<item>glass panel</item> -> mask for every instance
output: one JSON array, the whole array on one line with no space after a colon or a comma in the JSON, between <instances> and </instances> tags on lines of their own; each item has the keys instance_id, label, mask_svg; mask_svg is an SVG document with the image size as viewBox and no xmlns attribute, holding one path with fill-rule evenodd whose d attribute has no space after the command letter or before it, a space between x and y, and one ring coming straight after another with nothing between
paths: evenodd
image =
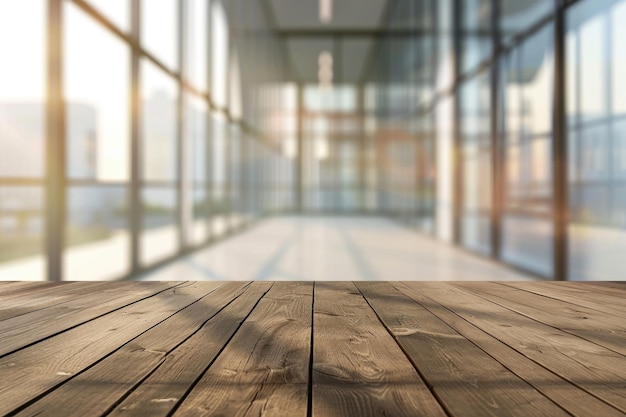
<instances>
[{"instance_id":1,"label":"glass panel","mask_svg":"<svg viewBox=\"0 0 626 417\"><path fill-rule=\"evenodd\" d=\"M177 193L175 189L163 187L145 187L142 194L143 204L143 228L140 241L141 255L141 261L143 265L148 265L173 255L178 251L177 208Z\"/></svg>"},{"instance_id":2,"label":"glass panel","mask_svg":"<svg viewBox=\"0 0 626 417\"><path fill-rule=\"evenodd\" d=\"M211 210L212 215L220 215L228 210L228 201L226 191L228 171L228 151L227 147L228 123L224 116L215 112L212 116L211 137L211 169L212 173L211 180L212 191Z\"/></svg>"},{"instance_id":3,"label":"glass panel","mask_svg":"<svg viewBox=\"0 0 626 417\"><path fill-rule=\"evenodd\" d=\"M128 216L127 187L123 186L102 186L98 187L70 187L68 191L66 242L68 246L64 254L64 280L103 280L117 278L129 272L130 262L130 235L127 222Z\"/></svg>"},{"instance_id":4,"label":"glass panel","mask_svg":"<svg viewBox=\"0 0 626 417\"><path fill-rule=\"evenodd\" d=\"M217 106L224 107L227 105L228 78L228 64L229 58L228 54L229 48L228 23L225 11L220 1L212 1L211 8L211 96L213 101Z\"/></svg>"},{"instance_id":5,"label":"glass panel","mask_svg":"<svg viewBox=\"0 0 626 417\"><path fill-rule=\"evenodd\" d=\"M491 0L464 0L458 3L461 5L462 33L462 42L461 71L464 72L471 70L478 66L482 61L490 57L493 49L491 21Z\"/></svg>"},{"instance_id":6,"label":"glass panel","mask_svg":"<svg viewBox=\"0 0 626 417\"><path fill-rule=\"evenodd\" d=\"M95 9L101 13L114 24L119 27L123 32L130 32L130 2L127 0L87 0Z\"/></svg>"},{"instance_id":7,"label":"glass panel","mask_svg":"<svg viewBox=\"0 0 626 417\"><path fill-rule=\"evenodd\" d=\"M187 0L187 13L186 36L187 48L185 53L186 57L186 78L194 86L203 91L207 91L208 79L208 41L209 37L208 28L208 6L209 2L205 0Z\"/></svg>"},{"instance_id":8,"label":"glass panel","mask_svg":"<svg viewBox=\"0 0 626 417\"><path fill-rule=\"evenodd\" d=\"M499 0L500 16L500 24L501 40L504 42L508 42L517 34L531 27L554 10L554 0Z\"/></svg>"},{"instance_id":9,"label":"glass panel","mask_svg":"<svg viewBox=\"0 0 626 417\"><path fill-rule=\"evenodd\" d=\"M179 4L179 0L143 0L141 3L141 41L145 49L151 53L165 65L174 70L178 70L178 36L179 27L178 22Z\"/></svg>"},{"instance_id":10,"label":"glass panel","mask_svg":"<svg viewBox=\"0 0 626 417\"><path fill-rule=\"evenodd\" d=\"M66 100L67 175L71 178L76 178L103 181L127 181L129 177L129 135L130 131L129 108L129 64L130 52L128 46L69 1L65 6L65 44L64 81Z\"/></svg>"},{"instance_id":11,"label":"glass panel","mask_svg":"<svg viewBox=\"0 0 626 417\"><path fill-rule=\"evenodd\" d=\"M461 120L460 131L463 144L462 154L463 180L463 209L462 242L467 247L486 254L490 253L490 219L492 204L492 184L491 129L490 78L488 73L483 73L476 78L467 82L461 89Z\"/></svg>"},{"instance_id":12,"label":"glass panel","mask_svg":"<svg viewBox=\"0 0 626 417\"><path fill-rule=\"evenodd\" d=\"M46 48L46 0L21 0L19 1L0 1L0 87L0 177L44 177L45 112Z\"/></svg>"},{"instance_id":13,"label":"glass panel","mask_svg":"<svg viewBox=\"0 0 626 417\"><path fill-rule=\"evenodd\" d=\"M177 130L177 102L178 90L176 81L149 61L143 59L141 63L142 130L143 179L149 181L174 181L176 177L176 160L177 148L176 144Z\"/></svg>"},{"instance_id":14,"label":"glass panel","mask_svg":"<svg viewBox=\"0 0 626 417\"><path fill-rule=\"evenodd\" d=\"M442 240L447 241L451 241L453 237L453 166L452 153L453 137L451 129L452 123L453 99L449 97L445 97L439 104L436 111L437 135L437 203L436 224L437 236Z\"/></svg>"},{"instance_id":15,"label":"glass panel","mask_svg":"<svg viewBox=\"0 0 626 417\"><path fill-rule=\"evenodd\" d=\"M208 131L207 127L208 105L206 101L187 94L185 101L186 124L185 131L187 136L186 145L187 149L186 166L187 170L185 182L191 191L191 198L185 210L189 219L189 240L191 244L198 244L203 242L208 236L207 222L208 210Z\"/></svg>"},{"instance_id":16,"label":"glass panel","mask_svg":"<svg viewBox=\"0 0 626 417\"><path fill-rule=\"evenodd\" d=\"M501 67L504 107L506 114L504 121L505 188L501 254L504 260L549 277L553 276L552 180L552 83L553 63L552 57L553 45L552 36L553 26L549 24L516 48L504 61Z\"/></svg>"},{"instance_id":17,"label":"glass panel","mask_svg":"<svg viewBox=\"0 0 626 417\"><path fill-rule=\"evenodd\" d=\"M4 187L0 188L0 280L45 280L45 260L43 253L44 220L43 216L44 196L43 190L39 187Z\"/></svg>"},{"instance_id":18,"label":"glass panel","mask_svg":"<svg viewBox=\"0 0 626 417\"><path fill-rule=\"evenodd\" d=\"M569 262L569 280L624 280L623 271L626 265L623 255L626 251L626 133L626 84L623 79L623 72L626 68L626 54L620 43L624 33L624 20L626 16L626 0L589 0L578 2L567 10L567 56L574 68L569 71L575 75L569 86L568 92L579 99L569 104L568 161L570 186Z\"/></svg>"}]
</instances>

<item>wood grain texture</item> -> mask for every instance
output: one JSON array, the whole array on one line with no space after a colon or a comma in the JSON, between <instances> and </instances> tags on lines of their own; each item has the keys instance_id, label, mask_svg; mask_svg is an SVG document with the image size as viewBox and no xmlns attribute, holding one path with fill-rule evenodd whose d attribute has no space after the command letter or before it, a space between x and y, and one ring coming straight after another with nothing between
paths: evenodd
<instances>
[{"instance_id":1,"label":"wood grain texture","mask_svg":"<svg viewBox=\"0 0 626 417\"><path fill-rule=\"evenodd\" d=\"M626 298L621 296L609 296L602 294L598 294L589 289L570 287L567 282L562 285L554 286L555 283L539 282L528 283L520 282L507 282L501 284L517 288L547 297L563 301L611 314L626 319Z\"/></svg>"},{"instance_id":2,"label":"wood grain texture","mask_svg":"<svg viewBox=\"0 0 626 417\"><path fill-rule=\"evenodd\" d=\"M490 283L455 283L458 287L469 290L473 293L499 305L540 322L580 337L626 356L626 320L620 318L613 315L558 300L554 300L549 303L545 303L545 297L525 291L507 286Z\"/></svg>"},{"instance_id":3,"label":"wood grain texture","mask_svg":"<svg viewBox=\"0 0 626 417\"><path fill-rule=\"evenodd\" d=\"M314 316L312 417L348 416L433 416L442 417L446 415L417 372L352 283L340 282L316 283Z\"/></svg>"},{"instance_id":4,"label":"wood grain texture","mask_svg":"<svg viewBox=\"0 0 626 417\"><path fill-rule=\"evenodd\" d=\"M441 304L482 330L505 343L528 358L544 366L562 378L592 394L623 412L626 412L626 398L623 394L626 390L626 357L590 342L541 323L504 308L459 288L445 283L421 283L406 283L416 291Z\"/></svg>"},{"instance_id":5,"label":"wood grain texture","mask_svg":"<svg viewBox=\"0 0 626 417\"><path fill-rule=\"evenodd\" d=\"M101 415L162 363L164 359L173 349L192 335L224 307L245 290L246 283L234 282L223 285L140 335L91 368L72 379L22 412L17 416L51 416L82 417L88 415Z\"/></svg>"},{"instance_id":6,"label":"wood grain texture","mask_svg":"<svg viewBox=\"0 0 626 417\"><path fill-rule=\"evenodd\" d=\"M458 315L427 297L413 290L404 283L393 283L392 285L419 303L456 331L521 378L541 392L552 401L574 416L579 417L597 416L612 417L625 416L621 412L583 390L559 377L552 372L523 355L514 349L470 323ZM428 291L423 292L427 295Z\"/></svg>"},{"instance_id":7,"label":"wood grain texture","mask_svg":"<svg viewBox=\"0 0 626 417\"><path fill-rule=\"evenodd\" d=\"M59 285L68 285L71 283L63 282L51 282L47 281L43 282L31 282L9 281L0 281L0 302L4 301L14 296L27 293L32 293L36 291L46 290Z\"/></svg>"},{"instance_id":8,"label":"wood grain texture","mask_svg":"<svg viewBox=\"0 0 626 417\"><path fill-rule=\"evenodd\" d=\"M307 413L309 355L310 347L312 296L313 283L278 282L260 302L233 338L175 412L175 416L201 416L224 417L257 416L277 416L304 417Z\"/></svg>"},{"instance_id":9,"label":"wood grain texture","mask_svg":"<svg viewBox=\"0 0 626 417\"><path fill-rule=\"evenodd\" d=\"M138 283L128 283L125 285L108 287L100 291L66 301L50 307L40 309L5 320L0 321L0 334L2 334L2 343L0 347L0 356L3 356L20 348L31 344L55 334L69 329L132 303L146 298L177 285L173 283L154 283L148 286Z\"/></svg>"},{"instance_id":10,"label":"wood grain texture","mask_svg":"<svg viewBox=\"0 0 626 417\"><path fill-rule=\"evenodd\" d=\"M0 301L0 320L11 318L43 308L58 304L62 302L82 296L90 295L95 288L106 286L125 285L128 283L109 283L93 282L87 283L65 283L61 285L55 285L43 291L37 291L18 294L14 297L8 296Z\"/></svg>"},{"instance_id":11,"label":"wood grain texture","mask_svg":"<svg viewBox=\"0 0 626 417\"><path fill-rule=\"evenodd\" d=\"M0 378L0 414L5 414L29 402L100 360L140 334L174 314L213 290L220 284L212 283L185 283L171 289L102 317L4 357L0 359L0 371L10 370L11 378Z\"/></svg>"},{"instance_id":12,"label":"wood grain texture","mask_svg":"<svg viewBox=\"0 0 626 417\"><path fill-rule=\"evenodd\" d=\"M387 283L361 282L357 286L410 358L439 399L452 414L473 417L520 416L518 417L568 416L568 414L538 391L423 307Z\"/></svg>"},{"instance_id":13,"label":"wood grain texture","mask_svg":"<svg viewBox=\"0 0 626 417\"><path fill-rule=\"evenodd\" d=\"M121 416L152 417L167 416L176 408L196 381L201 377L261 298L270 288L273 284L265 282L258 282L252 284L244 293L221 311L206 324L195 334L166 356L162 364L107 416Z\"/></svg>"},{"instance_id":14,"label":"wood grain texture","mask_svg":"<svg viewBox=\"0 0 626 417\"><path fill-rule=\"evenodd\" d=\"M42 283L0 282L0 337L0 415L23 416L225 416L304 417L431 416L443 417L536 416L613 417L626 416L625 286L618 283L567 283L367 282L332 282L267 282L180 282Z\"/></svg>"}]
</instances>

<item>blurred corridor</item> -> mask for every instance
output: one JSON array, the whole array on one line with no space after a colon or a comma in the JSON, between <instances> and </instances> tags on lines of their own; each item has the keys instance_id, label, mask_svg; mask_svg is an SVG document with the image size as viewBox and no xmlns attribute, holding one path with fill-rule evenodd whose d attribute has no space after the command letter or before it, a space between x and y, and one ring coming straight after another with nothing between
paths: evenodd
<instances>
[{"instance_id":1,"label":"blurred corridor","mask_svg":"<svg viewBox=\"0 0 626 417\"><path fill-rule=\"evenodd\" d=\"M626 0L0 0L0 280L131 280L143 277L169 279L163 270L184 270L203 279L510 279L519 271L542 280L625 280L626 257L626 50L619 42L626 37Z\"/></svg>"},{"instance_id":2,"label":"blurred corridor","mask_svg":"<svg viewBox=\"0 0 626 417\"><path fill-rule=\"evenodd\" d=\"M368 280L388 281L409 280L423 281L464 280L478 281L485 280L532 280L530 276L484 259L406 229L389 220L371 217L354 218L344 217L281 217L265 221L249 230L220 243L179 260L143 277L142 280L311 280L355 281Z\"/></svg>"}]
</instances>

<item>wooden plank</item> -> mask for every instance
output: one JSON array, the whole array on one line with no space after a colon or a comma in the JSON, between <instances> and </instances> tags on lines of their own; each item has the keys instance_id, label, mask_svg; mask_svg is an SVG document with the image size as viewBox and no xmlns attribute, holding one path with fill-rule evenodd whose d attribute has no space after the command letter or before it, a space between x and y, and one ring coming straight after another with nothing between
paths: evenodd
<instances>
[{"instance_id":1,"label":"wooden plank","mask_svg":"<svg viewBox=\"0 0 626 417\"><path fill-rule=\"evenodd\" d=\"M445 283L405 283L411 288L444 306L487 333L500 340L523 355L547 368L564 379L617 408L626 413L626 398L623 394L626 390L626 358L622 355L577 337L518 314L461 289Z\"/></svg>"},{"instance_id":2,"label":"wooden plank","mask_svg":"<svg viewBox=\"0 0 626 417\"><path fill-rule=\"evenodd\" d=\"M48 288L44 291L37 291L33 293L26 293L17 295L13 297L10 296L0 302L0 321L24 314L43 308L58 304L65 301L90 294L94 290L99 287L121 285L127 285L128 283L85 282L83 283L66 283Z\"/></svg>"},{"instance_id":3,"label":"wooden plank","mask_svg":"<svg viewBox=\"0 0 626 417\"><path fill-rule=\"evenodd\" d=\"M584 289L582 290L608 295L612 297L622 297L626 296L626 284L614 282L567 282L566 285L573 288Z\"/></svg>"},{"instance_id":4,"label":"wooden plank","mask_svg":"<svg viewBox=\"0 0 626 417\"><path fill-rule=\"evenodd\" d=\"M468 283L460 282L455 285L508 309L545 324L575 335L622 354L626 356L626 320L620 318L610 314L554 299L546 303L546 298L529 292L507 286L492 283L476 282Z\"/></svg>"},{"instance_id":5,"label":"wooden plank","mask_svg":"<svg viewBox=\"0 0 626 417\"><path fill-rule=\"evenodd\" d=\"M10 378L0 378L0 415L14 410L35 399L103 358L134 338L212 291L222 283L198 282L196 283L185 283L152 297L116 311L112 313L4 357L0 359L0 370L9 369Z\"/></svg>"},{"instance_id":6,"label":"wooden plank","mask_svg":"<svg viewBox=\"0 0 626 417\"><path fill-rule=\"evenodd\" d=\"M106 314L130 304L154 295L178 284L161 282L141 283L136 282L123 285L108 286L99 291L49 307L40 309L11 318L0 322L0 333L1 337L0 352L0 357L26 346Z\"/></svg>"},{"instance_id":7,"label":"wooden plank","mask_svg":"<svg viewBox=\"0 0 626 417\"><path fill-rule=\"evenodd\" d=\"M39 290L43 290L48 289L55 286L62 285L66 285L69 283L59 282L52 282L48 281L38 282L16 281L0 281L1 284L0 289L0 302L4 300L8 297L18 294L31 292Z\"/></svg>"},{"instance_id":8,"label":"wooden plank","mask_svg":"<svg viewBox=\"0 0 626 417\"><path fill-rule=\"evenodd\" d=\"M403 283L393 283L392 285L419 303L444 322L502 364L575 417L599 416L608 417L620 417L624 414L583 390L566 381L544 367L531 360L502 342L473 325L453 312L423 295L410 289Z\"/></svg>"},{"instance_id":9,"label":"wooden plank","mask_svg":"<svg viewBox=\"0 0 626 417\"><path fill-rule=\"evenodd\" d=\"M620 297L611 297L600 294L594 294L588 291L585 291L574 288L569 288L564 285L557 285L562 283L532 282L533 283L517 282L502 282L502 284L521 289L550 298L556 299L592 309L600 311L620 317L626 318L626 308L615 304L624 303L624 299Z\"/></svg>"},{"instance_id":10,"label":"wooden plank","mask_svg":"<svg viewBox=\"0 0 626 417\"><path fill-rule=\"evenodd\" d=\"M426 309L387 283L369 282L359 282L357 286L424 378L439 400L452 415L461 415L469 417L504 416L570 416L566 412L548 399L544 395L464 337Z\"/></svg>"},{"instance_id":11,"label":"wooden plank","mask_svg":"<svg viewBox=\"0 0 626 417\"><path fill-rule=\"evenodd\" d=\"M175 416L277 416L304 417L307 413L309 355L310 349L312 294L313 283L307 282L281 282L276 284L260 302L250 316L244 322L233 338L175 412Z\"/></svg>"},{"instance_id":12,"label":"wooden plank","mask_svg":"<svg viewBox=\"0 0 626 417\"><path fill-rule=\"evenodd\" d=\"M272 284L268 282L254 282L247 291L208 322L203 328L165 357L164 363L140 385L107 416L111 417L120 416L130 417L135 416L139 417L148 416L154 417L170 415L194 384L203 374L254 308L262 296L268 291Z\"/></svg>"},{"instance_id":13,"label":"wooden plank","mask_svg":"<svg viewBox=\"0 0 626 417\"><path fill-rule=\"evenodd\" d=\"M349 416L446 416L444 411L417 372L352 283L338 282L316 283L314 309L313 374L312 417Z\"/></svg>"},{"instance_id":14,"label":"wooden plank","mask_svg":"<svg viewBox=\"0 0 626 417\"><path fill-rule=\"evenodd\" d=\"M16 416L49 416L82 417L88 415L101 415L105 413L136 385L145 378L161 364L174 348L197 332L202 326L250 286L244 282L231 282L193 303L139 336L94 366L72 379L21 412Z\"/></svg>"},{"instance_id":15,"label":"wooden plank","mask_svg":"<svg viewBox=\"0 0 626 417\"><path fill-rule=\"evenodd\" d=\"M592 282L588 282L587 284L595 286L598 286L608 288L617 289L622 291L626 291L626 281L605 281L597 282L599 281L594 281Z\"/></svg>"}]
</instances>

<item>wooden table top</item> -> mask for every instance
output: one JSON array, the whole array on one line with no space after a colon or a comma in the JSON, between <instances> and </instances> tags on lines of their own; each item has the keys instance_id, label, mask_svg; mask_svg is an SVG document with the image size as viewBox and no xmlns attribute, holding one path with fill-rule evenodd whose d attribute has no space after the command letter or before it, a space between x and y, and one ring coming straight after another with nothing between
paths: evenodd
<instances>
[{"instance_id":1,"label":"wooden table top","mask_svg":"<svg viewBox=\"0 0 626 417\"><path fill-rule=\"evenodd\" d=\"M285 417L450 416L578 416L609 417L626 415L626 283L482 282L131 282L45 283L0 282L0 415L23 416L278 416Z\"/></svg>"}]
</instances>

